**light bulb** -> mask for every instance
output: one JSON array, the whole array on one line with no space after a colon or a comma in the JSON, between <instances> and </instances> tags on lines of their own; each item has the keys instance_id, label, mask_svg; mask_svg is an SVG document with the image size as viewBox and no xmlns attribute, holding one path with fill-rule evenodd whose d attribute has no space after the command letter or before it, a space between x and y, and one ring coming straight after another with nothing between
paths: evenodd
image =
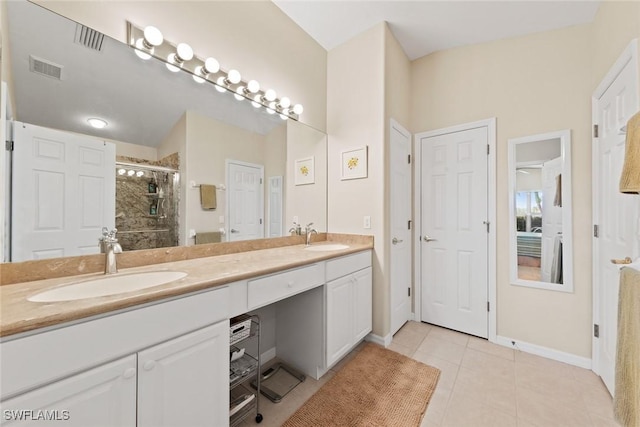
<instances>
[{"instance_id":1,"label":"light bulb","mask_svg":"<svg viewBox=\"0 0 640 427\"><path fill-rule=\"evenodd\" d=\"M271 102L268 104L267 113L272 114L274 114L276 111L276 104L275 102Z\"/></svg>"},{"instance_id":2,"label":"light bulb","mask_svg":"<svg viewBox=\"0 0 640 427\"><path fill-rule=\"evenodd\" d=\"M260 87L259 83L255 80L250 80L247 85L247 90L251 93L256 93L259 91Z\"/></svg>"},{"instance_id":3,"label":"light bulb","mask_svg":"<svg viewBox=\"0 0 640 427\"><path fill-rule=\"evenodd\" d=\"M97 118L90 118L86 121L93 127L99 129L105 128L108 124L105 120Z\"/></svg>"},{"instance_id":4,"label":"light bulb","mask_svg":"<svg viewBox=\"0 0 640 427\"><path fill-rule=\"evenodd\" d=\"M252 106L256 108L260 108L262 106L261 102L262 98L260 94L256 94L253 101L251 102Z\"/></svg>"},{"instance_id":5,"label":"light bulb","mask_svg":"<svg viewBox=\"0 0 640 427\"><path fill-rule=\"evenodd\" d=\"M270 101L275 101L277 95L275 91L272 89L270 89L266 91L264 97L267 101L272 102Z\"/></svg>"},{"instance_id":6,"label":"light bulb","mask_svg":"<svg viewBox=\"0 0 640 427\"><path fill-rule=\"evenodd\" d=\"M209 58L205 59L204 70L202 70L208 74L213 74L217 73L220 69L220 65L218 61L214 58Z\"/></svg>"},{"instance_id":7,"label":"light bulb","mask_svg":"<svg viewBox=\"0 0 640 427\"><path fill-rule=\"evenodd\" d=\"M236 100L241 101L245 99L243 95L244 93L244 86L239 86L236 90L236 94L235 92L234 96Z\"/></svg>"},{"instance_id":8,"label":"light bulb","mask_svg":"<svg viewBox=\"0 0 640 427\"><path fill-rule=\"evenodd\" d=\"M137 171L136 174L137 177L142 177L144 175L144 171Z\"/></svg>"},{"instance_id":9,"label":"light bulb","mask_svg":"<svg viewBox=\"0 0 640 427\"><path fill-rule=\"evenodd\" d=\"M133 170L129 170L127 173L128 176L133 176L135 173L135 171Z\"/></svg>"},{"instance_id":10,"label":"light bulb","mask_svg":"<svg viewBox=\"0 0 640 427\"><path fill-rule=\"evenodd\" d=\"M304 110L302 105L300 104L295 104L293 108L293 112L297 115L301 115Z\"/></svg>"},{"instance_id":11,"label":"light bulb","mask_svg":"<svg viewBox=\"0 0 640 427\"><path fill-rule=\"evenodd\" d=\"M136 55L140 58L144 60L147 60L151 58L151 54L152 54L154 50L153 47L149 48L146 47L142 38L138 38L135 43L135 47L134 51ZM150 53L145 53L148 52Z\"/></svg>"},{"instance_id":12,"label":"light bulb","mask_svg":"<svg viewBox=\"0 0 640 427\"><path fill-rule=\"evenodd\" d=\"M126 172L126 170L121 168L122 169L118 169L118 175L124 175Z\"/></svg>"},{"instance_id":13,"label":"light bulb","mask_svg":"<svg viewBox=\"0 0 640 427\"><path fill-rule=\"evenodd\" d=\"M181 61L179 62L189 61L193 58L194 52L193 54L193 50L188 44L184 43L179 43L176 50L178 59Z\"/></svg>"},{"instance_id":14,"label":"light bulb","mask_svg":"<svg viewBox=\"0 0 640 427\"><path fill-rule=\"evenodd\" d=\"M289 118L284 114L279 114L279 115L282 120L286 120Z\"/></svg>"},{"instance_id":15,"label":"light bulb","mask_svg":"<svg viewBox=\"0 0 640 427\"><path fill-rule=\"evenodd\" d=\"M168 70L172 72L177 72L181 69L180 68L179 66L174 65L177 61L176 54L174 53L170 53L172 54L169 54L167 59L168 63L165 64Z\"/></svg>"},{"instance_id":16,"label":"light bulb","mask_svg":"<svg viewBox=\"0 0 640 427\"><path fill-rule=\"evenodd\" d=\"M291 104L291 102L289 98L288 97L284 97L280 99L279 105L284 109L288 108Z\"/></svg>"},{"instance_id":17,"label":"light bulb","mask_svg":"<svg viewBox=\"0 0 640 427\"><path fill-rule=\"evenodd\" d=\"M161 32L155 27L151 26L147 26L144 30L144 38L146 43L151 46L160 46L163 42L163 37Z\"/></svg>"},{"instance_id":18,"label":"light bulb","mask_svg":"<svg viewBox=\"0 0 640 427\"><path fill-rule=\"evenodd\" d=\"M192 76L193 78L193 80L198 83L204 83L205 81L205 79L199 76L205 74L203 71L203 67L201 66L197 66L194 71L196 73Z\"/></svg>"},{"instance_id":19,"label":"light bulb","mask_svg":"<svg viewBox=\"0 0 640 427\"><path fill-rule=\"evenodd\" d=\"M241 75L237 70L233 69L228 72L227 79L230 83L234 84L238 84L241 80Z\"/></svg>"},{"instance_id":20,"label":"light bulb","mask_svg":"<svg viewBox=\"0 0 640 427\"><path fill-rule=\"evenodd\" d=\"M221 77L218 78L216 82L215 89L221 93L226 91L225 86L226 88L226 85L225 78L221 76Z\"/></svg>"}]
</instances>

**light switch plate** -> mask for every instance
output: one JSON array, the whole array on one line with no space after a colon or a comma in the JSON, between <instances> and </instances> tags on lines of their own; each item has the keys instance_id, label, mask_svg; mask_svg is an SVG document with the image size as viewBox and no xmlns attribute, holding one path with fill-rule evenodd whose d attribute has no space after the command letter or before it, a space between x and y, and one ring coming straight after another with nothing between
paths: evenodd
<instances>
[{"instance_id":1,"label":"light switch plate","mask_svg":"<svg viewBox=\"0 0 640 427\"><path fill-rule=\"evenodd\" d=\"M370 229L371 227L371 217L369 216L364 216L363 223L363 228L366 229Z\"/></svg>"},{"instance_id":2,"label":"light switch plate","mask_svg":"<svg viewBox=\"0 0 640 427\"><path fill-rule=\"evenodd\" d=\"M293 216L293 222L295 223L299 223L299 217L297 216Z\"/></svg>"}]
</instances>

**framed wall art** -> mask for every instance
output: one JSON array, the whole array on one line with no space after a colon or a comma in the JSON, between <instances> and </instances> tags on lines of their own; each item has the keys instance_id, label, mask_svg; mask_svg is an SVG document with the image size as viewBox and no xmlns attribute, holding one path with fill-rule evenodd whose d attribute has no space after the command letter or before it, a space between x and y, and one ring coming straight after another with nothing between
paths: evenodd
<instances>
[{"instance_id":1,"label":"framed wall art","mask_svg":"<svg viewBox=\"0 0 640 427\"><path fill-rule=\"evenodd\" d=\"M342 152L341 157L341 179L344 180L367 178L367 155L368 153L367 146L362 147Z\"/></svg>"},{"instance_id":2,"label":"framed wall art","mask_svg":"<svg viewBox=\"0 0 640 427\"><path fill-rule=\"evenodd\" d=\"M295 160L294 168L295 170L295 179L294 181L295 185L300 185L315 184L314 157L311 157Z\"/></svg>"}]
</instances>

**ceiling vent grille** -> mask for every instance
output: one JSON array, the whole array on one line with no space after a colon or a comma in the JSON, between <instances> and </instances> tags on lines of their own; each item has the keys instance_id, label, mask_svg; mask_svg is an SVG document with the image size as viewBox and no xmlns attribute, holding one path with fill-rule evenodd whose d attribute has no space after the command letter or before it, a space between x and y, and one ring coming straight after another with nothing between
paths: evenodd
<instances>
[{"instance_id":1,"label":"ceiling vent grille","mask_svg":"<svg viewBox=\"0 0 640 427\"><path fill-rule=\"evenodd\" d=\"M29 59L30 69L32 72L49 77L59 80L62 80L62 72L63 68L62 66L46 60L30 55Z\"/></svg>"},{"instance_id":2,"label":"ceiling vent grille","mask_svg":"<svg viewBox=\"0 0 640 427\"><path fill-rule=\"evenodd\" d=\"M77 23L75 38L75 42L90 49L100 52L102 51L104 38L104 34L83 25Z\"/></svg>"}]
</instances>

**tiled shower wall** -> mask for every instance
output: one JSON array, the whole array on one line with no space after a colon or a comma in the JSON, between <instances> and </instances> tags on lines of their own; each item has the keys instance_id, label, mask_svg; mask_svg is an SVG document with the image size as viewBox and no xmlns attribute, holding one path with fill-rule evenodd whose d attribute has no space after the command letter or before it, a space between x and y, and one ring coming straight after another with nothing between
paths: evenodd
<instances>
[{"instance_id":1,"label":"tiled shower wall","mask_svg":"<svg viewBox=\"0 0 640 427\"><path fill-rule=\"evenodd\" d=\"M178 228L179 174L167 172L145 170L142 177L116 174L116 226L118 230L117 237L124 251L166 247L178 245ZM118 161L179 169L179 154L175 153L158 161L151 161L129 157L117 156ZM149 193L149 183L155 184L157 188L155 193ZM156 205L155 210L151 209L152 204ZM162 197L160 197L160 189L162 189Z\"/></svg>"}]
</instances>

